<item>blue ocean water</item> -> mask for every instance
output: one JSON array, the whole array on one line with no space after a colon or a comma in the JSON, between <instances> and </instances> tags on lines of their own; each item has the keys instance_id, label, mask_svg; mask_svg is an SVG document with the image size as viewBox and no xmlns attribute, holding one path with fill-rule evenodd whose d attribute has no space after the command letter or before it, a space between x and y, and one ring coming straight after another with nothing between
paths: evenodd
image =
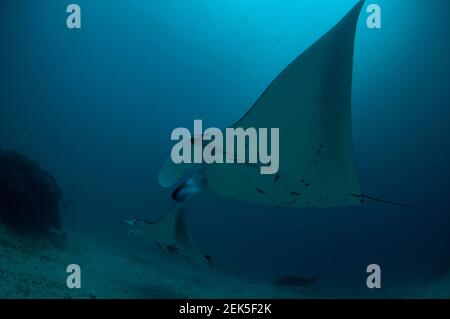
<instances>
[{"instance_id":1,"label":"blue ocean water","mask_svg":"<svg viewBox=\"0 0 450 319\"><path fill-rule=\"evenodd\" d=\"M82 9L82 30L70 30L65 27L66 1L4 1L0 5L0 148L17 150L36 160L56 177L71 205L71 214L65 220L67 227L82 232L93 233L107 240L133 244L120 224L120 220L134 218L156 219L171 206L170 191L158 186L158 172L171 149L170 132L177 127L192 127L193 119L203 119L206 126L226 127L241 117L270 82L285 66L334 25L358 1L238 0L231 0L77 1ZM448 88L450 81L448 0L376 0L382 9L382 30L370 30L364 25L367 14L363 10L358 27L355 50L353 91L353 128L355 155L363 192L380 198L422 206L425 210L419 211L373 203L353 208L317 209L289 209L258 207L206 193L195 198L189 208L189 220L193 237L202 251L213 256L216 264L225 269L253 278L269 280L281 275L312 275L323 269L323 278L319 284L345 288L365 286L367 264L382 264L384 283L394 286L429 279L434 269L450 258L450 218L449 181L450 114Z\"/></svg>"}]
</instances>

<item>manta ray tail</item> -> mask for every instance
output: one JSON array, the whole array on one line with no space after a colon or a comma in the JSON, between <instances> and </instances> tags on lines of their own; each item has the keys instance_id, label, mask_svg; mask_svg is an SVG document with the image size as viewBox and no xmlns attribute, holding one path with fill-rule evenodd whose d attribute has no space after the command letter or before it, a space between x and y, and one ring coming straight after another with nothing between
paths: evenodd
<instances>
[{"instance_id":1,"label":"manta ray tail","mask_svg":"<svg viewBox=\"0 0 450 319\"><path fill-rule=\"evenodd\" d=\"M201 253L194 243L188 229L186 217L186 202L176 204L158 220L155 222L140 220L122 221L129 229L129 231L144 238L158 247L164 252L188 258L191 260L202 263L209 263L208 259Z\"/></svg>"},{"instance_id":2,"label":"manta ray tail","mask_svg":"<svg viewBox=\"0 0 450 319\"><path fill-rule=\"evenodd\" d=\"M352 196L361 199L361 201L365 200L365 199L389 205L402 207L407 208L409 208L419 210L424 210L424 208L417 206L406 204L401 203L387 200L382 199L367 195L361 194L349 194Z\"/></svg>"}]
</instances>

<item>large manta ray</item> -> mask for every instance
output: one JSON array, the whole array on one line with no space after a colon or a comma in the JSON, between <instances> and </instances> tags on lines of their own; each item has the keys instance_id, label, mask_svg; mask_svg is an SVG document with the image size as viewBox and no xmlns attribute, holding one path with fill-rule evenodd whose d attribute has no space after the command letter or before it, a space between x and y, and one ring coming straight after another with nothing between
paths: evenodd
<instances>
[{"instance_id":1,"label":"large manta ray","mask_svg":"<svg viewBox=\"0 0 450 319\"><path fill-rule=\"evenodd\" d=\"M357 21L364 2L360 0L345 16L340 22L286 67L265 90L246 114L232 126L236 128L263 127L278 127L280 132L279 149L279 172L275 175L261 175L259 170L251 165L239 164L203 164L200 171L176 187L171 197L178 203L156 222L137 220L124 222L132 232L139 233L165 251L205 262L208 261L194 245L186 225L186 203L191 196L204 189L208 189L223 196L261 205L285 207L313 207L317 208L360 205L365 198L372 198L361 194L354 158L352 139L351 104L354 45ZM163 187L171 187L185 174L190 165L186 164L174 164L170 158L164 163L158 180Z\"/></svg>"}]
</instances>

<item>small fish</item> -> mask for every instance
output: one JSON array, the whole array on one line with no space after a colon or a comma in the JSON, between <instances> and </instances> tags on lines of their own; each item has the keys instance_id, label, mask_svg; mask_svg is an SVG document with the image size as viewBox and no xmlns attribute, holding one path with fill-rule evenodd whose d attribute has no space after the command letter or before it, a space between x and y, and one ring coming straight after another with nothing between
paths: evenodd
<instances>
[{"instance_id":1,"label":"small fish","mask_svg":"<svg viewBox=\"0 0 450 319\"><path fill-rule=\"evenodd\" d=\"M262 190L258 188L256 188L256 191L260 193L265 195L266 193Z\"/></svg>"},{"instance_id":2,"label":"small fish","mask_svg":"<svg viewBox=\"0 0 450 319\"><path fill-rule=\"evenodd\" d=\"M178 255L180 253L180 249L177 246L173 245L167 245L166 247L166 251L172 254Z\"/></svg>"},{"instance_id":3,"label":"small fish","mask_svg":"<svg viewBox=\"0 0 450 319\"><path fill-rule=\"evenodd\" d=\"M135 226L138 222L138 220L123 220L120 222L124 225L131 226Z\"/></svg>"},{"instance_id":4,"label":"small fish","mask_svg":"<svg viewBox=\"0 0 450 319\"><path fill-rule=\"evenodd\" d=\"M209 255L206 255L204 256L208 263L211 265L213 264L213 257Z\"/></svg>"},{"instance_id":5,"label":"small fish","mask_svg":"<svg viewBox=\"0 0 450 319\"><path fill-rule=\"evenodd\" d=\"M280 175L278 174L276 174L273 181L275 183L280 179Z\"/></svg>"}]
</instances>

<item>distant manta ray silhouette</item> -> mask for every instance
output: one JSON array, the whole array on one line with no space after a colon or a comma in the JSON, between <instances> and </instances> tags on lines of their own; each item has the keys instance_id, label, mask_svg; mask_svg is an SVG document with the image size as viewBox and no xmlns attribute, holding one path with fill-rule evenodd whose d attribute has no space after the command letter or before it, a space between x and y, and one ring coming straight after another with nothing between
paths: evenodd
<instances>
[{"instance_id":1,"label":"distant manta ray silhouette","mask_svg":"<svg viewBox=\"0 0 450 319\"><path fill-rule=\"evenodd\" d=\"M278 127L280 132L280 142L279 170L276 175L261 175L254 165L238 164L201 164L201 170L175 188L171 197L178 203L156 222L140 220L123 221L131 231L140 234L166 252L190 258L208 264L208 259L196 247L190 235L186 221L186 204L191 197L203 190L208 189L223 196L260 205L284 207L313 207L317 208L361 205L365 199L373 200L395 205L417 208L413 206L384 201L361 193L353 153L351 111L352 76L355 36L357 23L364 1L359 1L345 16L340 22L286 67L265 90L246 114L231 127L239 128L260 127ZM170 157L164 164L160 172L159 181L162 187L171 187L183 177L192 164L174 164Z\"/></svg>"}]
</instances>

